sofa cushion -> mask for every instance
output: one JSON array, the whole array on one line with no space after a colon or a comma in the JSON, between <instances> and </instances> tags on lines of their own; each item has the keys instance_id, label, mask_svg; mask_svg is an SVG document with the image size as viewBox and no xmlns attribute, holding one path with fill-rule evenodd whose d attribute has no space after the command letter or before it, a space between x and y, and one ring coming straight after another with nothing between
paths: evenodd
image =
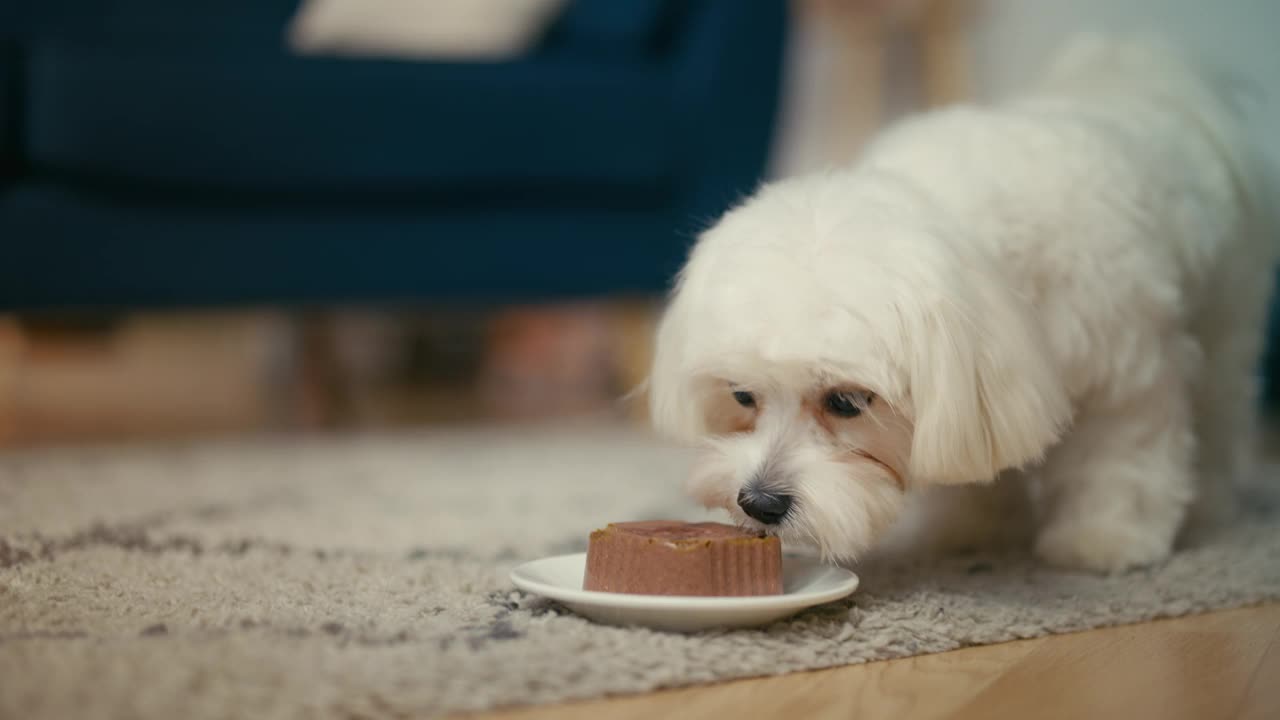
<instances>
[{"instance_id":1,"label":"sofa cushion","mask_svg":"<svg viewBox=\"0 0 1280 720\"><path fill-rule=\"evenodd\" d=\"M29 159L36 170L72 177L248 190L363 189L559 182L653 183L671 172L671 103L667 72L659 63L574 61L560 56L499 64L452 64L296 58L281 50L236 53L202 44L164 48L60 38L32 46L26 70Z\"/></svg>"},{"instance_id":2,"label":"sofa cushion","mask_svg":"<svg viewBox=\"0 0 1280 720\"><path fill-rule=\"evenodd\" d=\"M217 44L231 52L242 52L247 45L270 47L278 45L300 0L143 0L30 0L26 12L27 34L36 39L60 38L94 42L111 42L123 45L138 43L185 46L193 42L207 41L211 46Z\"/></svg>"},{"instance_id":3,"label":"sofa cushion","mask_svg":"<svg viewBox=\"0 0 1280 720\"><path fill-rule=\"evenodd\" d=\"M219 41L232 52L241 52L247 44L262 47L274 46L284 37L302 1L296 0L88 0L42 0L30 2L26 12L32 16L31 26L41 35L95 40L109 37L118 41L185 44L195 41ZM610 54L634 54L648 50L686 5L694 4L696 0L567 0L550 33L555 44ZM0 3L1 16L9 3Z\"/></svg>"}]
</instances>

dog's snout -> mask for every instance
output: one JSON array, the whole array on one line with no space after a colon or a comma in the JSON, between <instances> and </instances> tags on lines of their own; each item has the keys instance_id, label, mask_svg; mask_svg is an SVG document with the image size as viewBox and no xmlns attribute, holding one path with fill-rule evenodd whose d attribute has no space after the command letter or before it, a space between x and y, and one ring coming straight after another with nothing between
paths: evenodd
<instances>
[{"instance_id":1,"label":"dog's snout","mask_svg":"<svg viewBox=\"0 0 1280 720\"><path fill-rule=\"evenodd\" d=\"M738 504L747 515L758 521L768 525L778 524L782 521L791 508L793 500L791 495L778 493L753 492L743 489L739 494L737 500Z\"/></svg>"}]
</instances>

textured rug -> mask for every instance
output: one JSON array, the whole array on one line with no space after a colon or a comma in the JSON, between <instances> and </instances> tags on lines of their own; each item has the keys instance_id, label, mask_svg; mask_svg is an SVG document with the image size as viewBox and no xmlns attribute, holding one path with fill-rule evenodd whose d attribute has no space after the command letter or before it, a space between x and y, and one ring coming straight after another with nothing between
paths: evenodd
<instances>
[{"instance_id":1,"label":"textured rug","mask_svg":"<svg viewBox=\"0 0 1280 720\"><path fill-rule=\"evenodd\" d=\"M1252 517L1206 547L1183 552L1158 569L1110 579L1050 572L1019 556L967 556L908 567L860 568L864 585L855 596L760 630L683 635L596 626L509 586L505 573L521 560L583 548L588 531L609 520L654 516L702 517L684 506L677 488L688 457L625 431L598 427L265 441L158 448L54 450L0 455L0 718L288 718L419 717L517 704L543 703L891 658L1280 599L1280 527L1267 519L1276 508L1262 495L1251 499Z\"/></svg>"}]
</instances>

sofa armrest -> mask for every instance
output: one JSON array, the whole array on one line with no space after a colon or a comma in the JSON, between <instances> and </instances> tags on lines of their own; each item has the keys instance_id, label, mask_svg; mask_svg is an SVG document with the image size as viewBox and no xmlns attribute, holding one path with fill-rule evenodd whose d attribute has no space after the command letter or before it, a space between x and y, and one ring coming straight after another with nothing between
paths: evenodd
<instances>
[{"instance_id":1,"label":"sofa armrest","mask_svg":"<svg viewBox=\"0 0 1280 720\"><path fill-rule=\"evenodd\" d=\"M680 140L677 157L685 158L684 213L691 221L704 225L752 190L763 177L773 140L781 90L783 60L788 24L787 0L701 0L689 3L687 18L683 19L676 39L674 77Z\"/></svg>"}]
</instances>

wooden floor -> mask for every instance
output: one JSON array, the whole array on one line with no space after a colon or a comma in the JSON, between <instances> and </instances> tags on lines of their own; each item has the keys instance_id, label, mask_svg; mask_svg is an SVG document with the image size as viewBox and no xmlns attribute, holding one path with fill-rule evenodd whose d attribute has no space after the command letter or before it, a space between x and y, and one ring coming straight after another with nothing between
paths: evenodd
<instances>
[{"instance_id":1,"label":"wooden floor","mask_svg":"<svg viewBox=\"0 0 1280 720\"><path fill-rule=\"evenodd\" d=\"M920 657L598 701L509 711L477 717L493 720L538 720L586 718L737 718L758 717L874 719L882 718L977 719L1029 718L1222 719L1258 720L1280 718L1280 604L989 646Z\"/></svg>"}]
</instances>

